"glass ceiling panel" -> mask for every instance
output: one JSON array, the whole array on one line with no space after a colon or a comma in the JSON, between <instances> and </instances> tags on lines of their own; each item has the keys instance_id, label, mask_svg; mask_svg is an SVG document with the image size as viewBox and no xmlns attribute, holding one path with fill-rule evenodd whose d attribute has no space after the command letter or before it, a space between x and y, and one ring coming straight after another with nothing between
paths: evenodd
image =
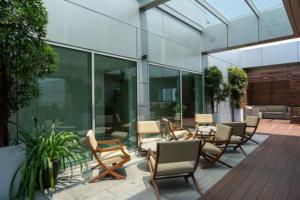
<instances>
[{"instance_id":1,"label":"glass ceiling panel","mask_svg":"<svg viewBox=\"0 0 300 200\"><path fill-rule=\"evenodd\" d=\"M203 27L206 27L218 24L221 24L222 22L203 7L200 4L193 0L172 0L167 2L163 5L165 5L169 7L183 15L198 24Z\"/></svg>"},{"instance_id":2,"label":"glass ceiling panel","mask_svg":"<svg viewBox=\"0 0 300 200\"><path fill-rule=\"evenodd\" d=\"M282 0L252 0L258 10L261 12L267 11L275 8L283 7L283 3Z\"/></svg>"},{"instance_id":3,"label":"glass ceiling panel","mask_svg":"<svg viewBox=\"0 0 300 200\"><path fill-rule=\"evenodd\" d=\"M253 13L252 11L244 0L206 0L206 1L225 17L231 20L242 17L246 16L253 15ZM261 1L265 1L263 0L258 0Z\"/></svg>"}]
</instances>

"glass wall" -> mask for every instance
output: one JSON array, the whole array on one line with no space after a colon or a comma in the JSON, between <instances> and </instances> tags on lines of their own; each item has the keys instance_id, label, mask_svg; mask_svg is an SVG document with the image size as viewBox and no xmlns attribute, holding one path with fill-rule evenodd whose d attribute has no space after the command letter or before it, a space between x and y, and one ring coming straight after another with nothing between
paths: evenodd
<instances>
[{"instance_id":1,"label":"glass wall","mask_svg":"<svg viewBox=\"0 0 300 200\"><path fill-rule=\"evenodd\" d=\"M100 55L95 55L95 129L97 139L105 139L118 138L122 140L127 146L131 147L136 144L136 133L137 105L137 96L136 92L137 84L136 62Z\"/></svg>"},{"instance_id":2,"label":"glass wall","mask_svg":"<svg viewBox=\"0 0 300 200\"><path fill-rule=\"evenodd\" d=\"M150 95L150 119L155 120L159 119L163 117L167 118L177 124L181 124L181 113L180 90L180 71L173 69L150 65L149 68L149 85L150 91L149 89Z\"/></svg>"},{"instance_id":3,"label":"glass wall","mask_svg":"<svg viewBox=\"0 0 300 200\"><path fill-rule=\"evenodd\" d=\"M59 132L61 130L74 131L80 136L82 144L85 144L86 131L91 128L91 108L92 103L91 86L91 57L90 53L59 47L54 47L59 57L59 63L58 70L47 78L43 80L39 80L39 83L42 93L41 97L33 101L30 106L27 107L19 112L19 124L27 130L32 131L33 129L33 123L32 118L37 117L39 123L44 123L51 124L52 120L56 118L56 128Z\"/></svg>"},{"instance_id":4,"label":"glass wall","mask_svg":"<svg viewBox=\"0 0 300 200\"><path fill-rule=\"evenodd\" d=\"M194 125L194 119L195 113L203 113L203 95L202 80L202 76L203 75L190 72L186 72L182 71L182 112L183 114L182 119L182 123L184 127L193 127Z\"/></svg>"}]
</instances>

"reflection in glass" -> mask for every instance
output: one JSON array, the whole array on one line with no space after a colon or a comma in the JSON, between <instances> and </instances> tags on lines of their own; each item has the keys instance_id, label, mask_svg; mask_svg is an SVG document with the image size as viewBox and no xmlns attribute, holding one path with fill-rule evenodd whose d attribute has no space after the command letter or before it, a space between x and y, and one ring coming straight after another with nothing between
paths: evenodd
<instances>
[{"instance_id":1,"label":"reflection in glass","mask_svg":"<svg viewBox=\"0 0 300 200\"><path fill-rule=\"evenodd\" d=\"M107 139L118 138L122 140L127 146L132 147L136 144L136 118L137 112L136 107L137 103L136 98L136 82L137 78L136 71L136 62L119 59L100 55L95 55L95 126L96 130L95 130L97 139Z\"/></svg>"},{"instance_id":2,"label":"reflection in glass","mask_svg":"<svg viewBox=\"0 0 300 200\"><path fill-rule=\"evenodd\" d=\"M197 74L189 72L182 72L182 110L183 114L182 118L184 128L185 127L193 127L195 122L194 121L194 117L196 113L203 113L203 105L202 76L201 74Z\"/></svg>"},{"instance_id":3,"label":"reflection in glass","mask_svg":"<svg viewBox=\"0 0 300 200\"><path fill-rule=\"evenodd\" d=\"M56 119L56 128L59 132L64 130L76 132L80 137L80 141L85 145L85 137L87 130L91 128L91 66L90 61L91 57L89 53L58 47L54 47L59 57L59 63L58 70L54 73L50 75L50 77L43 80L39 80L39 84L42 91L42 96L32 102L30 106L27 107L19 112L19 122L21 126L27 130L32 131L33 129L33 124L32 117L37 117L39 123L45 123L51 125L53 119Z\"/></svg>"},{"instance_id":4,"label":"reflection in glass","mask_svg":"<svg viewBox=\"0 0 300 200\"><path fill-rule=\"evenodd\" d=\"M172 121L180 125L181 121L181 116L180 93L180 74L179 70L172 69L160 67L158 66L150 65L149 68L150 105L150 120L157 120L163 117L167 118Z\"/></svg>"}]
</instances>

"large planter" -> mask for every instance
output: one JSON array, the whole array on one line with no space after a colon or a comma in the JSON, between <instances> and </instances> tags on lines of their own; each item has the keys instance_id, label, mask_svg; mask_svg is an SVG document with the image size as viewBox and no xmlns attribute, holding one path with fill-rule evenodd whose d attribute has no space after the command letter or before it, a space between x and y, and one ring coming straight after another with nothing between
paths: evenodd
<instances>
[{"instance_id":1,"label":"large planter","mask_svg":"<svg viewBox=\"0 0 300 200\"><path fill-rule=\"evenodd\" d=\"M244 121L243 116L243 109L234 109L234 122L243 122Z\"/></svg>"},{"instance_id":2,"label":"large planter","mask_svg":"<svg viewBox=\"0 0 300 200\"><path fill-rule=\"evenodd\" d=\"M12 178L14 174L17 169L25 159L25 151L24 146L20 145L16 145L18 146L12 146L4 147L0 148L0 195L0 199L9 199L9 189ZM18 174L17 176L14 185L15 190L13 191L16 193L18 189L19 181L20 179Z\"/></svg>"},{"instance_id":3,"label":"large planter","mask_svg":"<svg viewBox=\"0 0 300 200\"><path fill-rule=\"evenodd\" d=\"M43 170L42 177L43 188L46 189L51 187L51 184L49 176L49 170L48 168L45 170ZM58 173L60 168L60 161L58 160L56 160L52 162L53 168L53 174L55 183L56 185ZM37 175L36 180L36 188L39 188L39 178Z\"/></svg>"},{"instance_id":4,"label":"large planter","mask_svg":"<svg viewBox=\"0 0 300 200\"><path fill-rule=\"evenodd\" d=\"M215 112L214 114L213 112L213 119L216 124L222 123L221 122L221 114L219 112Z\"/></svg>"}]
</instances>

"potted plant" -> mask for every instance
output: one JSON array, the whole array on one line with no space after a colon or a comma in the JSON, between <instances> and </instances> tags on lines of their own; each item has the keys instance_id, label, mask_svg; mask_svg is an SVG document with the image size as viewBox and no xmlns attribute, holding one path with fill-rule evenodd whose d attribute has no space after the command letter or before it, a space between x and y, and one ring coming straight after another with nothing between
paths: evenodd
<instances>
[{"instance_id":1,"label":"potted plant","mask_svg":"<svg viewBox=\"0 0 300 200\"><path fill-rule=\"evenodd\" d=\"M220 121L219 106L220 102L224 101L228 95L228 87L224 80L222 72L219 70L217 66L212 66L210 67L205 69L205 87L206 99L209 101L211 112L214 116L214 121L218 123Z\"/></svg>"},{"instance_id":2,"label":"potted plant","mask_svg":"<svg viewBox=\"0 0 300 200\"><path fill-rule=\"evenodd\" d=\"M186 109L187 107L184 105L182 105L182 109L180 105L181 104L177 104L173 107L173 111L175 114L174 118L176 121L180 121L181 119L181 108L182 110L182 114Z\"/></svg>"},{"instance_id":3,"label":"potted plant","mask_svg":"<svg viewBox=\"0 0 300 200\"><path fill-rule=\"evenodd\" d=\"M20 132L20 141L24 146L26 154L26 157L15 173L10 185L10 199L27 197L30 199L34 199L35 195L35 189L39 188L43 193L45 188L51 187L53 191L60 166L64 169L70 165L72 175L72 165L79 163L82 170L82 165L85 161L85 156L79 142L79 137L72 132L66 131L56 132L54 121L51 127L44 126L38 126L36 118L34 121L34 132L32 133L22 130ZM15 196L14 193L13 195L15 178L20 170L20 181L18 190Z\"/></svg>"},{"instance_id":4,"label":"potted plant","mask_svg":"<svg viewBox=\"0 0 300 200\"><path fill-rule=\"evenodd\" d=\"M244 70L240 68L235 66L232 66L228 68L228 82L229 86L230 100L232 117L232 121L237 121L239 122L243 120L243 109L241 109L241 101L245 94L245 90L248 84L247 75Z\"/></svg>"}]
</instances>

